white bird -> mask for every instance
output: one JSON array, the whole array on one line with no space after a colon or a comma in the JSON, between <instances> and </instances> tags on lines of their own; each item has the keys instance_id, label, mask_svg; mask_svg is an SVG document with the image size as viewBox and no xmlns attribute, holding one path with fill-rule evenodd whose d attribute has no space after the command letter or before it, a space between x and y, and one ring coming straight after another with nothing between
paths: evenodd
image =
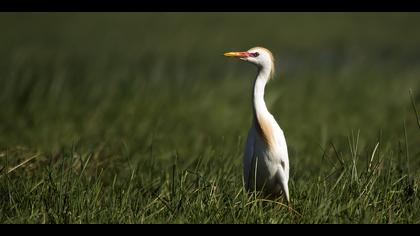
<instances>
[{"instance_id":1,"label":"white bird","mask_svg":"<svg viewBox=\"0 0 420 236\"><path fill-rule=\"evenodd\" d=\"M254 47L245 52L230 52L223 54L228 57L236 57L240 59L256 65L258 69L258 73L254 83L253 90L252 104L253 110L253 118L252 125L248 133L243 160L243 170L244 186L247 191L251 191L255 190L261 192L266 196L272 198L278 197L283 193L287 201L290 202L288 185L289 175L289 165L287 145L284 134L282 130L268 110L264 100L264 91L266 84L274 76L274 59L270 51L261 47Z\"/></svg>"}]
</instances>

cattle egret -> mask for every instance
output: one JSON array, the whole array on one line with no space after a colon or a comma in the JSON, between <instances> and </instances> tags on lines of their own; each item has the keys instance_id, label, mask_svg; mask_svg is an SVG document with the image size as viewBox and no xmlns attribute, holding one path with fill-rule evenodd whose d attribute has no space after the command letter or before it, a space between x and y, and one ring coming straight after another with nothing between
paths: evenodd
<instances>
[{"instance_id":1,"label":"cattle egret","mask_svg":"<svg viewBox=\"0 0 420 236\"><path fill-rule=\"evenodd\" d=\"M272 198L282 195L286 198L287 202L290 201L288 188L289 172L289 167L288 152L285 137L282 130L277 123L275 119L270 113L267 108L264 99L264 91L266 84L274 75L274 59L270 51L261 47L255 47L244 52L230 52L223 54L228 57L235 57L253 64L257 66L258 70L257 76L254 82L252 97L253 117L251 128L249 130L243 158L243 174L244 186L247 191L257 191L262 192L264 196Z\"/></svg>"}]
</instances>

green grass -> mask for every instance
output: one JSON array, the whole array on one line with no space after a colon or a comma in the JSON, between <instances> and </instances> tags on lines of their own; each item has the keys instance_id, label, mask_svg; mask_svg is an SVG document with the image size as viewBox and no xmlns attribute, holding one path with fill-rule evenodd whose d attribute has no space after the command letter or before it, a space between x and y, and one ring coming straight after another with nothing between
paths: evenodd
<instances>
[{"instance_id":1,"label":"green grass","mask_svg":"<svg viewBox=\"0 0 420 236\"><path fill-rule=\"evenodd\" d=\"M417 116L420 105L420 13L406 13L137 13L1 13L0 70L0 223L420 223L419 173L420 165L420 124ZM290 194L293 208L290 212L282 201L269 202L244 192L242 185L242 155L244 143L251 120L251 87L256 71L252 65L222 57L225 51L244 50L259 45L269 48L275 54L278 74L266 89L266 103L285 133L289 148L290 167Z\"/></svg>"}]
</instances>

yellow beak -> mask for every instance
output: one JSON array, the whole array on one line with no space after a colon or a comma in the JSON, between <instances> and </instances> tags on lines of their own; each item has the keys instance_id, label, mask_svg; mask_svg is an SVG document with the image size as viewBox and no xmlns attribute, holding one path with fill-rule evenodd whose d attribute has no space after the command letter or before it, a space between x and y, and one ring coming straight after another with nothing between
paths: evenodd
<instances>
[{"instance_id":1,"label":"yellow beak","mask_svg":"<svg viewBox=\"0 0 420 236\"><path fill-rule=\"evenodd\" d=\"M223 56L232 57L237 57L244 58L249 56L249 53L247 52L228 52L223 54L225 55Z\"/></svg>"}]
</instances>

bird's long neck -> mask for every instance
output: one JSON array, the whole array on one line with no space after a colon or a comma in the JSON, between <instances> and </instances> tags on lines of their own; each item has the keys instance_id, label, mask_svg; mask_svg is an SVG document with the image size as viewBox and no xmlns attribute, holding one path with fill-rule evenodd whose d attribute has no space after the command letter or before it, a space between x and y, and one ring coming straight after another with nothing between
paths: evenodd
<instances>
[{"instance_id":1,"label":"bird's long neck","mask_svg":"<svg viewBox=\"0 0 420 236\"><path fill-rule=\"evenodd\" d=\"M272 146L272 129L269 122L268 118L270 114L266 106L264 99L264 93L266 84L270 78L271 68L259 68L258 74L256 79L254 83L253 98L253 105L254 121L258 131L268 146Z\"/></svg>"},{"instance_id":2,"label":"bird's long neck","mask_svg":"<svg viewBox=\"0 0 420 236\"><path fill-rule=\"evenodd\" d=\"M267 83L269 78L270 72L266 70L262 69L259 69L257 77L255 80L254 84L253 93L253 105L254 115L255 117L259 115L264 115L269 112L268 111L264 100L264 95L266 83Z\"/></svg>"}]
</instances>

